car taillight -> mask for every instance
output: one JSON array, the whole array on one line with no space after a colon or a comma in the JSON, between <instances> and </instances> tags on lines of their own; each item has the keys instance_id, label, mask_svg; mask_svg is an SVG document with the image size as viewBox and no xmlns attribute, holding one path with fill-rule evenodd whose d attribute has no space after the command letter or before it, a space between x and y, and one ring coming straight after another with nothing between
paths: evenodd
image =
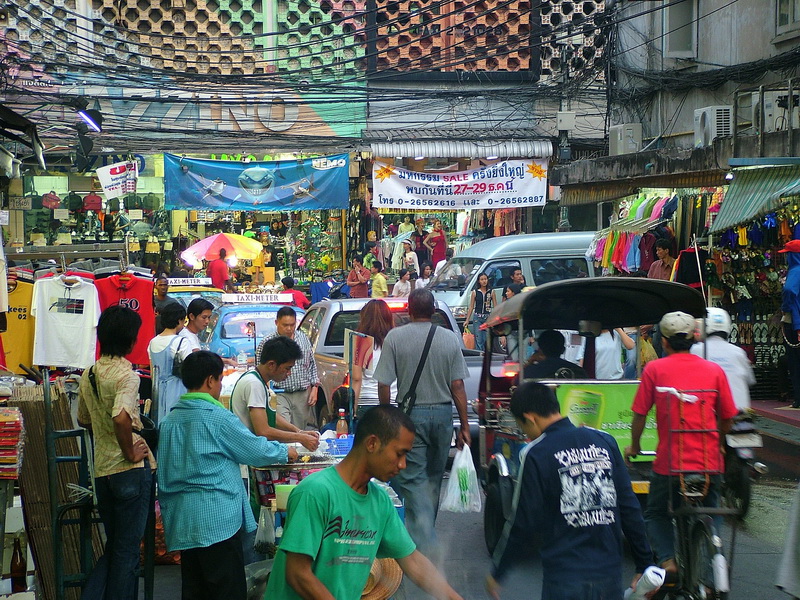
<instances>
[{"instance_id":1,"label":"car taillight","mask_svg":"<svg viewBox=\"0 0 800 600\"><path fill-rule=\"evenodd\" d=\"M404 310L407 306L407 304L403 302L398 302L386 301L386 303L390 310Z\"/></svg>"},{"instance_id":2,"label":"car taillight","mask_svg":"<svg viewBox=\"0 0 800 600\"><path fill-rule=\"evenodd\" d=\"M519 374L520 370L519 368L519 364L514 362L505 362L502 367L502 375L508 378L512 378Z\"/></svg>"}]
</instances>

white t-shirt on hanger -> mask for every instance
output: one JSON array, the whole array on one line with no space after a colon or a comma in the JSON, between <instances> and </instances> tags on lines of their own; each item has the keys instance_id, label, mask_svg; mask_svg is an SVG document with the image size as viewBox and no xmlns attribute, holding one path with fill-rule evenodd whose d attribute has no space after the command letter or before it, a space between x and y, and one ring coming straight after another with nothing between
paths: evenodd
<instances>
[{"instance_id":1,"label":"white t-shirt on hanger","mask_svg":"<svg viewBox=\"0 0 800 600\"><path fill-rule=\"evenodd\" d=\"M34 338L33 361L34 365L43 365L80 368L85 369L94 364L96 357L96 328L101 313L97 290L94 285L79 278L67 278L68 282L74 279L74 283L66 284L62 275L58 277L40 279L34 283L31 312L36 320Z\"/></svg>"}]
</instances>

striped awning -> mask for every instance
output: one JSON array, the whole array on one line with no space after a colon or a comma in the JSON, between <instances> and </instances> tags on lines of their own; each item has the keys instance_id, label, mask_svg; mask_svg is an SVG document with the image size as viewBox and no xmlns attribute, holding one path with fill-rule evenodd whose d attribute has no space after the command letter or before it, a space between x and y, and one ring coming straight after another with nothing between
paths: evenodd
<instances>
[{"instance_id":1,"label":"striped awning","mask_svg":"<svg viewBox=\"0 0 800 600\"><path fill-rule=\"evenodd\" d=\"M490 139L480 141L443 139L437 140L390 141L370 141L369 145L374 156L386 158L402 157L407 158L423 157L446 158L464 158L471 157L490 158L547 158L553 155L553 146L550 140L544 139L515 139L510 140Z\"/></svg>"},{"instance_id":2,"label":"striped awning","mask_svg":"<svg viewBox=\"0 0 800 600\"><path fill-rule=\"evenodd\" d=\"M790 165L788 166L764 167L737 169L733 171L733 178L726 193L719 212L710 229L711 234L750 222L781 207L787 198L800 195L800 165Z\"/></svg>"}]
</instances>

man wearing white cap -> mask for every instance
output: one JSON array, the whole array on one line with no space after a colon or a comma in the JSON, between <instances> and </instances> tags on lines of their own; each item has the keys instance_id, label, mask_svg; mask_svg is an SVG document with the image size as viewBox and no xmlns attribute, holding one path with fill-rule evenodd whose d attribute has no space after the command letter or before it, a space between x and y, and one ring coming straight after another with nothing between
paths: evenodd
<instances>
[{"instance_id":1,"label":"man wearing white cap","mask_svg":"<svg viewBox=\"0 0 800 600\"><path fill-rule=\"evenodd\" d=\"M632 443L625 450L625 457L635 457L641 452L640 441L648 413L655 404L658 442L645 517L649 540L659 566L673 573L677 570L674 549L672 518L669 513L669 504L680 505L678 474L692 472L708 475L708 489L702 504L709 507L718 507L720 475L724 469L720 443L737 413L726 375L720 366L689 353L694 342L695 318L684 312L677 311L665 314L659 323L665 357L646 364L633 404Z\"/></svg>"}]
</instances>

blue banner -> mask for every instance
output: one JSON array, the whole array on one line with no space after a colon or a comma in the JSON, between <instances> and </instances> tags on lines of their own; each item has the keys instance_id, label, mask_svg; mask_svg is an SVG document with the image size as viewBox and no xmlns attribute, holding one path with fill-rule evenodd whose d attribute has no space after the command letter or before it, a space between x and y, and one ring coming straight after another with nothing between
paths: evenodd
<instances>
[{"instance_id":1,"label":"blue banner","mask_svg":"<svg viewBox=\"0 0 800 600\"><path fill-rule=\"evenodd\" d=\"M256 162L220 161L186 158L165 153L164 158L165 202L167 209L229 210L254 211L290 211L332 209L347 209L349 205L349 158L347 154L294 160Z\"/></svg>"}]
</instances>

